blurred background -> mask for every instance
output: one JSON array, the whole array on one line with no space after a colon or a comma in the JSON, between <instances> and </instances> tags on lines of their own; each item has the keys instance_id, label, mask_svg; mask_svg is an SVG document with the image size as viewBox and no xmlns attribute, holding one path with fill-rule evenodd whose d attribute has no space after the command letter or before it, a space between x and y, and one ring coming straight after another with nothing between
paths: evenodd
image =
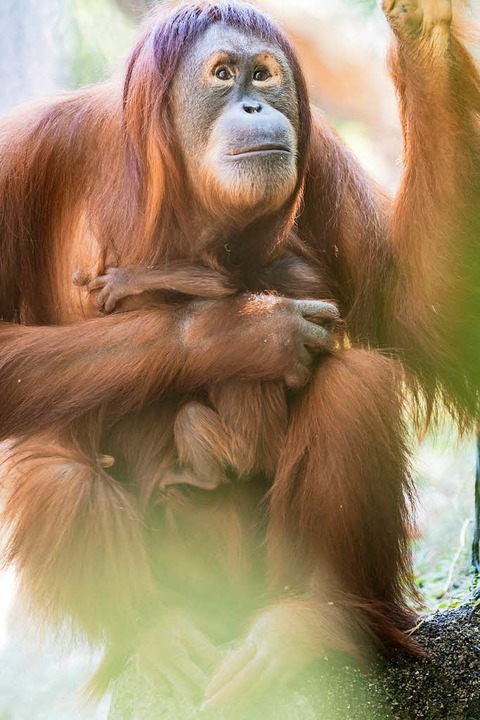
<instances>
[{"instance_id":1,"label":"blurred background","mask_svg":"<svg viewBox=\"0 0 480 720\"><path fill-rule=\"evenodd\" d=\"M278 19L293 39L300 53L313 101L327 112L343 137L375 179L394 193L400 174L401 138L393 90L386 71L387 25L373 0L261 0L255 3ZM143 15L153 3L146 0L0 0L0 116L21 104L121 74L125 58L133 44ZM417 580L424 594L426 610L433 611L453 606L468 594L471 581L469 566L472 529L475 449L474 437L458 438L455 428L447 423L416 444L414 470L419 491L419 525L415 540ZM39 637L39 631L27 623L16 600L14 573L0 573L0 720L106 720L108 713L108 697L96 711L80 707L78 692L98 659L85 648L64 649L61 642Z\"/></svg>"}]
</instances>

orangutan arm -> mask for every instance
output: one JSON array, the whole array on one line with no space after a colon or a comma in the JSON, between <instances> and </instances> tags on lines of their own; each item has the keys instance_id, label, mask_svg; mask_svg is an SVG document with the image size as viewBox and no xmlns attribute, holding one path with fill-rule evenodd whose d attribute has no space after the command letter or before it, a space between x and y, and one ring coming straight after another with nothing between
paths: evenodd
<instances>
[{"instance_id":1,"label":"orangutan arm","mask_svg":"<svg viewBox=\"0 0 480 720\"><path fill-rule=\"evenodd\" d=\"M336 308L328 303L290 300L263 295L243 296L216 301L200 301L178 306L165 305L155 310L117 314L66 326L26 327L4 324L0 326L0 385L2 389L2 402L0 410L0 437L30 435L46 428L51 432L89 411L106 404L113 419L140 408L152 397L167 391L185 392L234 377L249 380L284 380L289 386L299 386L308 381L311 352L324 347L329 323Z\"/></svg>"},{"instance_id":2,"label":"orangutan arm","mask_svg":"<svg viewBox=\"0 0 480 720\"><path fill-rule=\"evenodd\" d=\"M236 290L228 281L226 275L207 267L200 265L181 263L176 263L164 268L135 266L127 267L108 267L102 274L92 278L87 272L80 270L73 275L73 283L78 286L84 286L89 293L96 293L96 305L106 313L110 313L125 299L153 292L174 292L199 298L218 299L235 294ZM140 306L145 306L145 301L143 297Z\"/></svg>"},{"instance_id":3,"label":"orangutan arm","mask_svg":"<svg viewBox=\"0 0 480 720\"><path fill-rule=\"evenodd\" d=\"M383 3L395 36L391 52L391 70L398 94L404 138L404 171L400 188L389 216L389 235L396 269L389 290L387 313L395 318L394 323L385 326L385 342L407 350L409 363L419 373L427 391L433 391L439 381L448 395L470 408L480 385L478 354L480 343L478 328L480 261L479 233L480 203L479 165L480 153L480 130L478 114L480 107L480 74L462 41L458 26L451 25L452 11L450 0L413 2L406 13L402 11L401 2Z\"/></svg>"},{"instance_id":4,"label":"orangutan arm","mask_svg":"<svg viewBox=\"0 0 480 720\"><path fill-rule=\"evenodd\" d=\"M324 255L337 282L339 302L353 340L397 349L432 400L439 389L462 410L472 411L480 381L478 354L480 340L478 332L480 260L479 236L480 198L478 163L480 153L478 114L480 107L480 78L473 60L461 40L457 24L450 25L451 9L448 0L419 1L410 3L384 2L385 9L395 34L390 58L392 75L397 88L404 139L404 167L400 189L393 203L369 180L320 115L316 115L312 146L313 150L306 193L307 218L303 218L324 251Z\"/></svg>"}]
</instances>

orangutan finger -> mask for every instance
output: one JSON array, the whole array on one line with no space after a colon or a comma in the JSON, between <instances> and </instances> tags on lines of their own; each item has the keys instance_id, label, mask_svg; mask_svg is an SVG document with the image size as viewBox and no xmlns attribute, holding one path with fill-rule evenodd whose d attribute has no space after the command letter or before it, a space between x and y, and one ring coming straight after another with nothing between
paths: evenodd
<instances>
[{"instance_id":1,"label":"orangutan finger","mask_svg":"<svg viewBox=\"0 0 480 720\"><path fill-rule=\"evenodd\" d=\"M213 667L221 660L221 653L215 645L210 640L206 635L195 628L191 627L186 632L184 640L187 646L196 658L204 667L209 668Z\"/></svg>"},{"instance_id":2,"label":"orangutan finger","mask_svg":"<svg viewBox=\"0 0 480 720\"><path fill-rule=\"evenodd\" d=\"M208 698L214 695L233 678L239 674L244 667L248 665L255 656L257 651L256 645L252 642L244 642L237 650L231 653L224 659L219 668L214 674L207 686L206 691L206 697Z\"/></svg>"},{"instance_id":3,"label":"orangutan finger","mask_svg":"<svg viewBox=\"0 0 480 720\"><path fill-rule=\"evenodd\" d=\"M90 272L84 269L78 268L72 275L72 281L75 286L81 287L86 285L90 282L91 278Z\"/></svg>"},{"instance_id":4,"label":"orangutan finger","mask_svg":"<svg viewBox=\"0 0 480 720\"><path fill-rule=\"evenodd\" d=\"M241 698L248 695L251 689L261 678L267 666L267 658L263 656L258 655L250 662L237 674L233 677L214 694L208 696L202 707L202 711L209 711L227 705L235 703Z\"/></svg>"},{"instance_id":5,"label":"orangutan finger","mask_svg":"<svg viewBox=\"0 0 480 720\"><path fill-rule=\"evenodd\" d=\"M87 286L88 291L91 292L100 289L104 287L108 281L108 277L104 275L98 276L90 281Z\"/></svg>"}]
</instances>

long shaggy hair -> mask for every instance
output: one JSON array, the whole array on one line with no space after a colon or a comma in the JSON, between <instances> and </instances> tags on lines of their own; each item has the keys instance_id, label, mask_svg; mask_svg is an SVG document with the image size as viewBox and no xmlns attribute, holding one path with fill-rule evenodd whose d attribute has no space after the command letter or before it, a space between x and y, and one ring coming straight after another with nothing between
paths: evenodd
<instances>
[{"instance_id":1,"label":"long shaggy hair","mask_svg":"<svg viewBox=\"0 0 480 720\"><path fill-rule=\"evenodd\" d=\"M226 381L284 381L289 349L298 361L296 343L306 322L286 299L240 294L213 302L167 303L103 317L71 282L72 272L80 267L97 274L107 265L186 265L202 251L190 230L192 197L179 153L171 106L172 83L185 50L214 22L237 27L281 48L293 69L299 112L297 184L284 207L214 240L208 248L210 266L226 270L225 245L231 247L231 265L246 264L252 273L281 246L312 261L345 319L350 346L315 366L312 384L289 401L288 430L269 498L269 555L273 575L281 585L300 570L317 575L317 583L301 587L321 609L333 601L381 644L416 649L403 631L413 621L404 594L411 587L408 542L411 488L402 414L405 387L401 378L402 366L410 369L413 389L424 392L429 409L437 397L446 397L457 413L470 421L478 409L479 218L480 82L477 67L453 27L451 39L446 32L413 45L397 36L391 62L405 136L405 173L395 203L371 183L320 113L311 116L305 84L294 50L282 31L249 3L200 1L153 13L128 62L123 86L111 83L80 91L6 119L0 128L0 313L4 320L21 321L23 326L0 323L0 438L19 437L7 481L3 520L7 533L7 560L18 565L23 584L39 611L54 621L72 620L93 640L137 639L136 617L159 605L146 534L160 541L149 523L180 400ZM197 548L207 565L225 549L218 537L228 536L228 558L243 555L238 548L253 527L236 512L234 484L215 521L204 521ZM169 510L197 518L201 507L197 497ZM111 469L101 460L105 451L121 457ZM161 541L179 547L165 522ZM397 361L384 358L370 347L390 348ZM258 486L252 481L253 505L258 506Z\"/></svg>"}]
</instances>

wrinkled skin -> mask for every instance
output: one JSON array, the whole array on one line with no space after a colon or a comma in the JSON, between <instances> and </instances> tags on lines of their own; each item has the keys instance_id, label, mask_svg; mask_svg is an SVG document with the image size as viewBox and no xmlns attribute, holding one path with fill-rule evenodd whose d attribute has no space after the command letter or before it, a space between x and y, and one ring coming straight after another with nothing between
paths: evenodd
<instances>
[{"instance_id":1,"label":"wrinkled skin","mask_svg":"<svg viewBox=\"0 0 480 720\"><path fill-rule=\"evenodd\" d=\"M298 125L299 121L294 81L285 57L280 50L234 28L213 24L185 56L174 81L173 94L173 115L181 151L193 191L209 209L249 217L263 213L266 206L272 212L283 204L293 192L297 178L296 162Z\"/></svg>"}]
</instances>

